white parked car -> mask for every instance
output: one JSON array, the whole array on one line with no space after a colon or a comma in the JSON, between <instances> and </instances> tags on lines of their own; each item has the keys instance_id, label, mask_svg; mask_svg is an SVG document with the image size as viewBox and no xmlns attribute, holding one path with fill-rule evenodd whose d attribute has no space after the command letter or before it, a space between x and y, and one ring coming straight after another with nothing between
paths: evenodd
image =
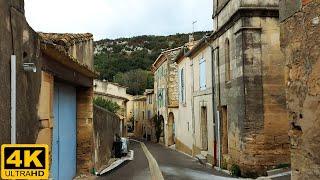
<instances>
[{"instance_id":1,"label":"white parked car","mask_svg":"<svg viewBox=\"0 0 320 180\"><path fill-rule=\"evenodd\" d=\"M121 151L122 155L126 156L128 153L128 148L129 140L127 138L121 137L122 146Z\"/></svg>"}]
</instances>

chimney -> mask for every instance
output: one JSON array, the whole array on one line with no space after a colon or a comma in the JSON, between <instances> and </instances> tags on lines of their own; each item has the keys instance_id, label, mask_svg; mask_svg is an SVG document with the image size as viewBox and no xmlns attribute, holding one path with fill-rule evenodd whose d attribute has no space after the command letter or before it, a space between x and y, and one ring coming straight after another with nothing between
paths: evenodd
<instances>
[{"instance_id":1,"label":"chimney","mask_svg":"<svg viewBox=\"0 0 320 180\"><path fill-rule=\"evenodd\" d=\"M190 34L189 37L189 43L191 42L195 42L193 41L195 40L193 34Z\"/></svg>"}]
</instances>

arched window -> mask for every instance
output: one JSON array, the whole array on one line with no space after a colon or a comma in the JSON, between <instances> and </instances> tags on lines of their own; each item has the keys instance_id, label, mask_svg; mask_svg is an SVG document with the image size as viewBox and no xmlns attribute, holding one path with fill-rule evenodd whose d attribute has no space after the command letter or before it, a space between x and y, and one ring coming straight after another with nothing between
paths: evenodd
<instances>
[{"instance_id":1,"label":"arched window","mask_svg":"<svg viewBox=\"0 0 320 180\"><path fill-rule=\"evenodd\" d=\"M229 82L231 79L231 71L230 56L230 44L229 39L226 39L225 44L225 78L226 82Z\"/></svg>"}]
</instances>

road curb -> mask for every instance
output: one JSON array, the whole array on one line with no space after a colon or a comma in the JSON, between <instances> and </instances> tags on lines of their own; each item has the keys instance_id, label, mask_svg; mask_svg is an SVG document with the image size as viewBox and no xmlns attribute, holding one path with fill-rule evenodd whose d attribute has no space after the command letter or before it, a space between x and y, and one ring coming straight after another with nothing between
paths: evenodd
<instances>
[{"instance_id":1,"label":"road curb","mask_svg":"<svg viewBox=\"0 0 320 180\"><path fill-rule=\"evenodd\" d=\"M131 149L126 157L123 157L112 163L111 165L99 172L95 172L97 173L95 174L99 176L102 175L114 169L126 161L132 161L134 158L134 151L132 150Z\"/></svg>"},{"instance_id":2,"label":"road curb","mask_svg":"<svg viewBox=\"0 0 320 180\"><path fill-rule=\"evenodd\" d=\"M164 180L164 178L160 169L157 162L148 149L146 145L142 142L137 140L131 139L129 139L135 142L141 143L140 144L147 158L149 165L149 167L151 175L151 179L154 180Z\"/></svg>"}]
</instances>

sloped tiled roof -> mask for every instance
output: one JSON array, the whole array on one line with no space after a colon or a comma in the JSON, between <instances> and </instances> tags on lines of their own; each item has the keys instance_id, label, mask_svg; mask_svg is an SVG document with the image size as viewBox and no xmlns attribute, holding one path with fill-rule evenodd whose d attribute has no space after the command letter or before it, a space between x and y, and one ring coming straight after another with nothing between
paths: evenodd
<instances>
[{"instance_id":1,"label":"sloped tiled roof","mask_svg":"<svg viewBox=\"0 0 320 180\"><path fill-rule=\"evenodd\" d=\"M77 68L83 69L80 71L86 73L84 74L88 74L91 76L96 77L99 73L94 70L94 69L83 63L82 63L77 59L70 54L69 53L69 49L71 46L81 42L93 40L93 35L89 33L79 34L63 33L65 34L59 33L43 33L41 32L37 34L39 34L41 43L41 49L46 53L52 55L50 56L55 56L60 57L58 58L68 59L66 60L71 62L66 62L62 64L68 63L73 63L79 67ZM60 63L62 61L59 59Z\"/></svg>"},{"instance_id":2,"label":"sloped tiled roof","mask_svg":"<svg viewBox=\"0 0 320 180\"><path fill-rule=\"evenodd\" d=\"M177 48L166 50L162 52L161 53L152 65L151 67L151 71L154 73L156 70L157 69L168 59L162 57L165 57L167 57L165 56L171 53L177 53L173 56L176 56L177 54L183 47L177 47Z\"/></svg>"},{"instance_id":3,"label":"sloped tiled roof","mask_svg":"<svg viewBox=\"0 0 320 180\"><path fill-rule=\"evenodd\" d=\"M68 47L80 42L91 40L93 40L93 35L90 33L77 34L67 33L44 33L40 32L39 34L41 38L41 41L63 46Z\"/></svg>"}]
</instances>

